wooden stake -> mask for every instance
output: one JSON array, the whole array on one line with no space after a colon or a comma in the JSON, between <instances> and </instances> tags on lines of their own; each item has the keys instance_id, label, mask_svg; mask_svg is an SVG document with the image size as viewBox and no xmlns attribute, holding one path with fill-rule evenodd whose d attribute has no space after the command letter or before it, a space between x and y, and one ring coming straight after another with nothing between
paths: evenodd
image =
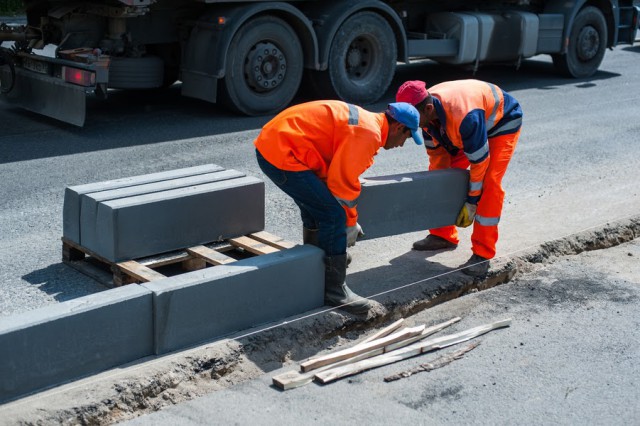
<instances>
[{"instance_id":1,"label":"wooden stake","mask_svg":"<svg viewBox=\"0 0 640 426\"><path fill-rule=\"evenodd\" d=\"M459 350L439 357L432 361L432 362L420 364L419 366L413 368L384 378L385 383L409 377L414 374L421 372L434 370L445 366L456 360L463 358L464 354L476 348L481 342L474 342Z\"/></svg>"},{"instance_id":2,"label":"wooden stake","mask_svg":"<svg viewBox=\"0 0 640 426\"><path fill-rule=\"evenodd\" d=\"M498 328L506 327L510 325L511 319L504 320L469 329L459 333L432 339L405 347L372 359L367 359L351 364L329 369L325 371L315 374L315 379L325 384L350 375L356 374L363 371L392 363L428 352L446 347L469 340Z\"/></svg>"},{"instance_id":3,"label":"wooden stake","mask_svg":"<svg viewBox=\"0 0 640 426\"><path fill-rule=\"evenodd\" d=\"M318 368L308 373L301 373L297 371L290 371L273 377L272 381L275 386L283 390L293 389L310 383L313 379L316 373L344 365L352 364L361 360L377 356L389 351L389 348L397 349L399 344L404 342L398 342L387 346L378 348L344 360ZM406 345L414 342L418 339L422 339L455 323L461 320L457 317L453 319L425 329L420 335L413 337L406 341ZM394 327L401 325L403 320L400 320L395 323L375 334L384 336L384 335L394 330ZM360 347L365 345L370 342L364 341L353 347L355 348ZM311 358L310 361L317 358Z\"/></svg>"},{"instance_id":4,"label":"wooden stake","mask_svg":"<svg viewBox=\"0 0 640 426\"><path fill-rule=\"evenodd\" d=\"M406 340L412 337L421 335L425 328L422 324L421 326L410 328L405 328L397 332L383 338L350 348L349 348L325 355L313 358L305 362L300 365L303 372L308 372L323 366L335 363L379 348L383 348L391 344Z\"/></svg>"},{"instance_id":5,"label":"wooden stake","mask_svg":"<svg viewBox=\"0 0 640 426\"><path fill-rule=\"evenodd\" d=\"M380 338L384 337L388 335L399 328L404 322L404 318L402 318L388 326L369 337L364 340L356 345L357 346L367 343Z\"/></svg>"},{"instance_id":6,"label":"wooden stake","mask_svg":"<svg viewBox=\"0 0 640 426\"><path fill-rule=\"evenodd\" d=\"M311 382L316 372L322 371L326 369L345 364L348 362L355 362L354 359L365 359L363 358L358 357L345 361L323 367L321 367L309 373L301 373L297 371L293 371L286 372L272 378L272 381L274 385L283 390L293 389L307 384ZM386 336L396 330L404 323L404 319L400 319L361 342L353 347L357 347Z\"/></svg>"}]
</instances>

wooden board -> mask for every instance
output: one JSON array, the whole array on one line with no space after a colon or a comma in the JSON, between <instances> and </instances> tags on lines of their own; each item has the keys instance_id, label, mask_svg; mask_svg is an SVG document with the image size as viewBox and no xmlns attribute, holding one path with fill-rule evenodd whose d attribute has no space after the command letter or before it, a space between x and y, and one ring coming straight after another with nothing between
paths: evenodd
<instances>
[{"instance_id":1,"label":"wooden board","mask_svg":"<svg viewBox=\"0 0 640 426\"><path fill-rule=\"evenodd\" d=\"M117 264L118 268L128 275L137 279L143 282L147 282L164 278L166 278L166 276L135 261L125 261Z\"/></svg>"},{"instance_id":2,"label":"wooden board","mask_svg":"<svg viewBox=\"0 0 640 426\"><path fill-rule=\"evenodd\" d=\"M213 265L222 265L234 262L237 260L233 258L217 251L201 245L202 246L197 246L186 249L189 254L196 257L200 258Z\"/></svg>"},{"instance_id":3,"label":"wooden board","mask_svg":"<svg viewBox=\"0 0 640 426\"><path fill-rule=\"evenodd\" d=\"M259 232L250 234L249 236L254 239L258 241L271 246L278 249L289 249L295 246L296 244L286 240L282 238L264 231Z\"/></svg>"},{"instance_id":4,"label":"wooden board","mask_svg":"<svg viewBox=\"0 0 640 426\"><path fill-rule=\"evenodd\" d=\"M461 320L460 316L424 329L419 335L411 337L405 340L378 347L363 353L356 354L350 358L347 358L337 362L319 367L309 372L303 373L296 371L290 371L273 377L272 382L275 386L283 390L293 389L307 384L313 381L316 374L320 372L338 367L355 363L359 361L374 357L406 345L413 343L447 327ZM359 348L365 347L372 342L379 342L403 324L404 320L401 319L354 346L352 350ZM304 362L309 362L319 357L313 357Z\"/></svg>"},{"instance_id":5,"label":"wooden board","mask_svg":"<svg viewBox=\"0 0 640 426\"><path fill-rule=\"evenodd\" d=\"M277 252L280 250L278 249L249 237L244 236L235 238L229 240L229 243L235 247L241 248L249 252L260 255L268 254Z\"/></svg>"},{"instance_id":6,"label":"wooden board","mask_svg":"<svg viewBox=\"0 0 640 426\"><path fill-rule=\"evenodd\" d=\"M355 374L370 369L393 363L402 360L435 350L440 349L469 340L499 328L511 326L511 319L504 320L480 326L450 335L419 342L409 346L386 353L382 355L326 370L315 374L315 379L325 384L341 378Z\"/></svg>"},{"instance_id":7,"label":"wooden board","mask_svg":"<svg viewBox=\"0 0 640 426\"><path fill-rule=\"evenodd\" d=\"M387 346L391 344L406 340L419 335L424 331L426 326L422 325L417 327L403 329L386 337L369 342L365 344L335 352L308 360L300 365L303 372L308 372L323 366L335 363L346 359L355 357L363 353Z\"/></svg>"}]
</instances>

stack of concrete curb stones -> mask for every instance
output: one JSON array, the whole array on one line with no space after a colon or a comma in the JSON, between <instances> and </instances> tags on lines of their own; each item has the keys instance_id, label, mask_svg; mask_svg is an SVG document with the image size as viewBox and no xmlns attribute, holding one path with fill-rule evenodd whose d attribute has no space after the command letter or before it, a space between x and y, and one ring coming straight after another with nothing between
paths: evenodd
<instances>
[{"instance_id":1,"label":"stack of concrete curb stones","mask_svg":"<svg viewBox=\"0 0 640 426\"><path fill-rule=\"evenodd\" d=\"M169 277L148 283L120 287L0 320L0 403L49 387L57 385L153 355L159 355L216 339L228 334L309 311L323 305L324 285L323 250L306 245ZM195 167L67 188L65 195L63 222L64 237L115 262L260 231L264 228L264 184L257 179L213 165ZM451 224L464 200L468 178L467 171L453 170L374 178L364 182L359 211L361 222L371 238Z\"/></svg>"},{"instance_id":2,"label":"stack of concrete curb stones","mask_svg":"<svg viewBox=\"0 0 640 426\"><path fill-rule=\"evenodd\" d=\"M149 283L120 287L0 320L0 403L33 391L72 380L152 355L158 355L216 338L234 332L317 308L323 305L324 283L323 251L313 246L297 246L290 249L177 275ZM264 230L264 183L258 179L213 165L195 167L67 188L63 212L64 236L106 258L117 261L244 235Z\"/></svg>"}]
</instances>

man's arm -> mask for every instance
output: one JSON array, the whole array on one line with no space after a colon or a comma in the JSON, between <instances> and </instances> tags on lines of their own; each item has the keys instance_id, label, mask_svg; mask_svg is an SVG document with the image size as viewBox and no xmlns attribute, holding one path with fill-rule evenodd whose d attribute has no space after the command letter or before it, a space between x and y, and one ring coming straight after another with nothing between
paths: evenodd
<instances>
[{"instance_id":1,"label":"man's arm","mask_svg":"<svg viewBox=\"0 0 640 426\"><path fill-rule=\"evenodd\" d=\"M485 123L484 111L480 110L472 110L462 121L460 127L460 133L463 143L463 149L470 163L470 178L467 202L473 204L477 204L482 193L482 188L484 179L489 163L489 149L487 133Z\"/></svg>"}]
</instances>

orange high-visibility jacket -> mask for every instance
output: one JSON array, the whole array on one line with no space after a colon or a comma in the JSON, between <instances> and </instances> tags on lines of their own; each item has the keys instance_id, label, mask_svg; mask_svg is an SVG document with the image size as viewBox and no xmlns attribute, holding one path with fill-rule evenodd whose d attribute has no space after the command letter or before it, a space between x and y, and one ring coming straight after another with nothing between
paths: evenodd
<instances>
[{"instance_id":1,"label":"orange high-visibility jacket","mask_svg":"<svg viewBox=\"0 0 640 426\"><path fill-rule=\"evenodd\" d=\"M522 111L517 101L494 84L471 79L440 83L430 88L429 92L433 97L438 122L428 124L426 130L432 140L425 140L430 162L430 169L448 168L452 157L462 149L470 163L470 181L468 201L477 203L482 192L482 185L489 162L489 138L505 134L514 133L520 129L522 121Z\"/></svg>"},{"instance_id":2,"label":"orange high-visibility jacket","mask_svg":"<svg viewBox=\"0 0 640 426\"><path fill-rule=\"evenodd\" d=\"M306 102L289 108L279 114L264 126L254 143L257 149L267 161L276 167L288 171L300 171L311 170L327 184L328 188L345 210L347 215L346 226L355 226L357 219L357 200L361 191L359 176L373 164L373 158L386 141L389 128L384 113L373 113L354 105L339 101L325 101Z\"/></svg>"}]
</instances>

